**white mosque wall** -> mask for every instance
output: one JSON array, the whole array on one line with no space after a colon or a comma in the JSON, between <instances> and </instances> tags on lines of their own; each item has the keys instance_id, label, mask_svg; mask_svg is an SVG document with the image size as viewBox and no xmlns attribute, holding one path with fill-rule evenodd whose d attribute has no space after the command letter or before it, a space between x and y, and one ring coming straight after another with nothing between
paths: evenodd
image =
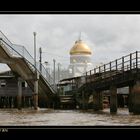
<instances>
[{"instance_id":1,"label":"white mosque wall","mask_svg":"<svg viewBox=\"0 0 140 140\"><path fill-rule=\"evenodd\" d=\"M70 58L70 64L75 63L91 63L91 55L84 55L78 54L80 55L71 55Z\"/></svg>"}]
</instances>

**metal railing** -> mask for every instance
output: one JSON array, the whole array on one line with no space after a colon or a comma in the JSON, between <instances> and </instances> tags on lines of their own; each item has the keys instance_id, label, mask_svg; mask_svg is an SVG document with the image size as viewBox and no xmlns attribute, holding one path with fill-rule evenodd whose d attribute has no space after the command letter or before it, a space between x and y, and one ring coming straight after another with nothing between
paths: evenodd
<instances>
[{"instance_id":1,"label":"metal railing","mask_svg":"<svg viewBox=\"0 0 140 140\"><path fill-rule=\"evenodd\" d=\"M26 49L24 46L15 44L12 44L6 36L0 31L0 40L1 46L3 43L5 47L3 48L7 50L12 57L17 57L24 58L26 62L30 65L30 67L34 73L36 69L39 73L47 83L50 88L55 92L56 92L57 88L56 83L54 86L54 82L53 79L46 69L45 68L40 62L36 62L36 68L34 65L34 59ZM41 66L41 71L40 69Z\"/></svg>"},{"instance_id":2,"label":"metal railing","mask_svg":"<svg viewBox=\"0 0 140 140\"><path fill-rule=\"evenodd\" d=\"M114 76L118 74L124 74L124 72L129 71L131 70L140 68L140 51L135 51L137 52L131 53L128 55L124 56L120 58L110 62L106 64L104 64L91 70L86 72L87 73L84 73L81 79L82 82L80 83L78 84L81 85L81 83L83 84L82 85L88 82L95 81L102 79L108 78Z\"/></svg>"}]
</instances>

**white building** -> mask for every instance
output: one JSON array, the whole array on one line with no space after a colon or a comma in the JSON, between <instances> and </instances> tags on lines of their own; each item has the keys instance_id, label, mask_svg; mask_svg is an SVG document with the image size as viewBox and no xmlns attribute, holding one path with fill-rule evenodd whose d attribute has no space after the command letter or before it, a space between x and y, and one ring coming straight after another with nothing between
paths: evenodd
<instances>
[{"instance_id":1,"label":"white building","mask_svg":"<svg viewBox=\"0 0 140 140\"><path fill-rule=\"evenodd\" d=\"M62 69L60 68L59 73L57 69L56 68L55 75L56 76L55 79L56 83L58 83L58 81L64 79L74 77L80 76L84 74L85 72L90 70L93 69L93 65L91 61L91 57L92 53L91 49L81 40L77 40L74 45L70 50L69 55L70 53L70 63L67 69ZM54 75L52 71L52 76Z\"/></svg>"},{"instance_id":2,"label":"white building","mask_svg":"<svg viewBox=\"0 0 140 140\"><path fill-rule=\"evenodd\" d=\"M81 40L77 40L72 48L71 47L70 54L70 64L68 68L69 73L69 77L75 77L80 76L87 71L88 71L93 68L93 63L92 65L91 58L92 52L90 48Z\"/></svg>"}]
</instances>

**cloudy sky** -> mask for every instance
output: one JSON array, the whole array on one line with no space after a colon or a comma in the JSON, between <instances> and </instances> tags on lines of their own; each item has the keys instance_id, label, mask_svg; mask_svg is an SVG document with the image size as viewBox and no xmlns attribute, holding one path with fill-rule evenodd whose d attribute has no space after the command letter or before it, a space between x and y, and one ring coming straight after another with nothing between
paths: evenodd
<instances>
[{"instance_id":1,"label":"cloudy sky","mask_svg":"<svg viewBox=\"0 0 140 140\"><path fill-rule=\"evenodd\" d=\"M79 37L80 32L83 32L81 37L93 51L92 57L92 61L95 66L101 63L106 63L110 61L128 54L134 52L140 48L140 14L117 14L82 14L78 15L78 14L34 14L25 14L27 15L20 14L16 15L14 14L8 15L4 14L4 15L0 14L0 29L8 38L11 42L17 44L24 45L27 49L33 56L33 31L37 32L37 50L42 46L43 55L42 53L43 58L43 62L48 61L53 66L53 59L56 59L56 63L61 63L63 67L67 67L69 63L69 52L71 48ZM0 71L2 71L4 66L1 63ZM38 60L39 58L39 54L37 54Z\"/></svg>"}]
</instances>

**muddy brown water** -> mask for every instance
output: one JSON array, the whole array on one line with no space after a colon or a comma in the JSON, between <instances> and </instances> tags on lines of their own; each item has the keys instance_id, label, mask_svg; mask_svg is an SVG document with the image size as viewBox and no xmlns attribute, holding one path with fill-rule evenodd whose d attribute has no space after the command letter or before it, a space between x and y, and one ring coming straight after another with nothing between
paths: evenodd
<instances>
[{"instance_id":1,"label":"muddy brown water","mask_svg":"<svg viewBox=\"0 0 140 140\"><path fill-rule=\"evenodd\" d=\"M109 109L105 109L102 111L94 112L96 111L90 110L86 111L76 110L63 110L43 109L36 110L29 108L27 109L18 110L16 109L0 109L0 126L140 126L140 115L134 115L129 113L127 108L119 109L118 110L117 114L110 114L110 110Z\"/></svg>"}]
</instances>

